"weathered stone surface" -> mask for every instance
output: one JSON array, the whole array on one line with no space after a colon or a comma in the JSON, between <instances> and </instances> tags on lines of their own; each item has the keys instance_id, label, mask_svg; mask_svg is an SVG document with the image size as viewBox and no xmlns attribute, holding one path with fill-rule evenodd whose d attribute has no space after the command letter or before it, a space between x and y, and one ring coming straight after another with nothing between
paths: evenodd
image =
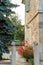
<instances>
[{"instance_id":1,"label":"weathered stone surface","mask_svg":"<svg viewBox=\"0 0 43 65\"><path fill-rule=\"evenodd\" d=\"M39 13L39 23L42 23L43 25L43 13Z\"/></svg>"},{"instance_id":2,"label":"weathered stone surface","mask_svg":"<svg viewBox=\"0 0 43 65\"><path fill-rule=\"evenodd\" d=\"M30 11L26 13L26 23L28 24L33 17L35 16L38 11L38 0L30 0Z\"/></svg>"},{"instance_id":3,"label":"weathered stone surface","mask_svg":"<svg viewBox=\"0 0 43 65\"><path fill-rule=\"evenodd\" d=\"M34 43L34 65L39 65L40 64L39 57L39 46L36 40Z\"/></svg>"},{"instance_id":4,"label":"weathered stone surface","mask_svg":"<svg viewBox=\"0 0 43 65\"><path fill-rule=\"evenodd\" d=\"M38 9L39 11L43 11L43 0L39 0L39 4Z\"/></svg>"},{"instance_id":5,"label":"weathered stone surface","mask_svg":"<svg viewBox=\"0 0 43 65\"><path fill-rule=\"evenodd\" d=\"M43 65L43 0L31 0L31 2L30 2L30 11L28 13L26 13L26 25L25 25L25 28L26 30L25 30L25 39L28 39L30 41L31 40L31 43L33 44L34 41L37 41L39 45L37 47L34 47L34 49L35 51L34 51L35 56L34 56L34 61L36 62L34 63L35 65ZM37 58L39 63L40 62L40 64L37 64ZM30 36L29 35L31 35L31 39L30 39ZM29 31L31 31L31 33ZM39 55L39 58L38 55ZM40 50L38 51L38 50ZM30 29L30 30L29 30ZM30 42L29 43L30 43ZM40 61L41 60L41 61Z\"/></svg>"},{"instance_id":6,"label":"weathered stone surface","mask_svg":"<svg viewBox=\"0 0 43 65\"><path fill-rule=\"evenodd\" d=\"M38 11L38 0L31 0L30 3L30 10L27 14L26 12L26 20L25 24L26 22L25 29L25 39L29 40L29 43L33 43L33 39L35 39L39 41L38 38L38 26L39 20L37 15L36 15Z\"/></svg>"}]
</instances>

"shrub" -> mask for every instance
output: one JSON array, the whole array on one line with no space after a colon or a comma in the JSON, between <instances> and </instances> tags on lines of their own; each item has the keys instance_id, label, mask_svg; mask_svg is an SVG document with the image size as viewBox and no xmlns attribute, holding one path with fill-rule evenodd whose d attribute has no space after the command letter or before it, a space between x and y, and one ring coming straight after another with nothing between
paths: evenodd
<instances>
[{"instance_id":1,"label":"shrub","mask_svg":"<svg viewBox=\"0 0 43 65\"><path fill-rule=\"evenodd\" d=\"M28 46L27 42L28 43L27 41L23 41L22 44L23 45L25 46L19 46L18 49L18 54L19 54L28 61L28 59L33 59L33 47L32 46Z\"/></svg>"}]
</instances>

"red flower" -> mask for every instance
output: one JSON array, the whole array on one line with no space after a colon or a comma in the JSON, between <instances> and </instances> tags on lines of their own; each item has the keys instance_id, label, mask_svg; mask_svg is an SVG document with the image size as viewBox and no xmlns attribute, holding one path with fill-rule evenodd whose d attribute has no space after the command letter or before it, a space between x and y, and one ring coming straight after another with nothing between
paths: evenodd
<instances>
[{"instance_id":1,"label":"red flower","mask_svg":"<svg viewBox=\"0 0 43 65\"><path fill-rule=\"evenodd\" d=\"M23 46L19 46L18 49L18 54L22 55L24 50Z\"/></svg>"},{"instance_id":2,"label":"red flower","mask_svg":"<svg viewBox=\"0 0 43 65\"><path fill-rule=\"evenodd\" d=\"M19 53L22 57L30 59L31 58L33 58L33 52L34 54L33 49L33 47L32 46L28 46L28 42L29 41L25 40L22 42L22 46L19 46L18 49L18 55Z\"/></svg>"}]
</instances>

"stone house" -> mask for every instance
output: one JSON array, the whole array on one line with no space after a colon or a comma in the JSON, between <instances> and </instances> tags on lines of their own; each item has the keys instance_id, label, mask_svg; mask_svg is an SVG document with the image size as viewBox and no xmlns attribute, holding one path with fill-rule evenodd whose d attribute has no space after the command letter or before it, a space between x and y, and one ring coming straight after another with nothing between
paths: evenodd
<instances>
[{"instance_id":1,"label":"stone house","mask_svg":"<svg viewBox=\"0 0 43 65\"><path fill-rule=\"evenodd\" d=\"M42 43L43 43L43 0L24 0L26 1L25 4L25 8L26 6L25 11L26 11L25 14L25 39L27 39L29 43L30 44L31 44L35 41L37 41L39 44L39 42Z\"/></svg>"},{"instance_id":2,"label":"stone house","mask_svg":"<svg viewBox=\"0 0 43 65\"><path fill-rule=\"evenodd\" d=\"M26 6L25 9L25 39L28 40L28 43L33 45L33 43L35 40L38 44L39 45L35 45L34 50L35 50L34 53L34 65L43 65L43 0L26 0L25 5Z\"/></svg>"}]
</instances>

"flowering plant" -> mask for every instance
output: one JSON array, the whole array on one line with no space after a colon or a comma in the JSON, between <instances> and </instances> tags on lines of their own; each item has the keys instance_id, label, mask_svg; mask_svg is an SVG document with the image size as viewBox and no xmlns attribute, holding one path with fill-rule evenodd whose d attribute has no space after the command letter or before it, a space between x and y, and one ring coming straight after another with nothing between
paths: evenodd
<instances>
[{"instance_id":1,"label":"flowering plant","mask_svg":"<svg viewBox=\"0 0 43 65\"><path fill-rule=\"evenodd\" d=\"M28 61L28 59L32 59L33 57L33 47L32 46L28 46L28 41L26 40L22 42L22 46L19 46L18 49L18 54L19 54L23 57Z\"/></svg>"}]
</instances>

